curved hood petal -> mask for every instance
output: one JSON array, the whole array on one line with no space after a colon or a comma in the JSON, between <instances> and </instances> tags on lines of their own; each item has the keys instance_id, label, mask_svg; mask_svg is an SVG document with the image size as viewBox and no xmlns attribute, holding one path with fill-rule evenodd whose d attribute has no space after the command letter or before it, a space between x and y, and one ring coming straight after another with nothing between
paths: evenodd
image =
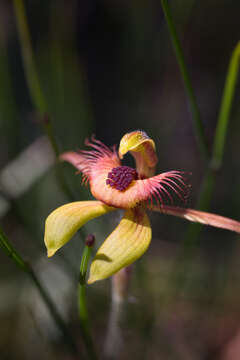
<instances>
[{"instance_id":1,"label":"curved hood petal","mask_svg":"<svg viewBox=\"0 0 240 360\"><path fill-rule=\"evenodd\" d=\"M119 156L121 160L127 152L130 152L135 159L136 163L136 168L141 178L147 178L153 176L155 173L155 168L158 160L157 158L155 144L153 140L149 138L147 134L142 131L138 130L125 134L120 142L119 151Z\"/></svg>"}]
</instances>

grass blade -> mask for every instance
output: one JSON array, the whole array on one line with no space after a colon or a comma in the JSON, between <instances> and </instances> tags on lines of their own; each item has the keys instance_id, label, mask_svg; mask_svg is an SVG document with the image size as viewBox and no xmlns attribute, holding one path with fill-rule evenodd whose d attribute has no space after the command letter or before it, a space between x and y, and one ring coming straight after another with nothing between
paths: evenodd
<instances>
[{"instance_id":1,"label":"grass blade","mask_svg":"<svg viewBox=\"0 0 240 360\"><path fill-rule=\"evenodd\" d=\"M9 258L16 264L18 268L25 272L30 278L35 286L38 290L41 296L49 311L55 322L62 334L66 344L69 348L72 354L76 355L78 354L78 350L74 340L69 332L65 323L61 316L58 312L56 307L49 296L46 290L41 283L36 274L29 264L22 259L22 258L11 244L0 227L0 246Z\"/></svg>"},{"instance_id":2,"label":"grass blade","mask_svg":"<svg viewBox=\"0 0 240 360\"><path fill-rule=\"evenodd\" d=\"M173 46L176 56L184 84L188 98L192 115L195 131L196 137L201 151L204 157L208 160L209 154L207 144L204 132L204 129L199 109L188 70L185 60L183 52L178 35L176 29L167 0L161 0L161 2L165 17L167 23L171 38Z\"/></svg>"},{"instance_id":3,"label":"grass blade","mask_svg":"<svg viewBox=\"0 0 240 360\"><path fill-rule=\"evenodd\" d=\"M217 169L221 166L224 152L224 148L226 139L227 129L229 121L231 107L236 86L237 78L239 70L240 60L240 41L238 43L233 51L229 64L228 70L224 87L222 100L219 113L215 135L213 149L211 165L216 169Z\"/></svg>"}]
</instances>

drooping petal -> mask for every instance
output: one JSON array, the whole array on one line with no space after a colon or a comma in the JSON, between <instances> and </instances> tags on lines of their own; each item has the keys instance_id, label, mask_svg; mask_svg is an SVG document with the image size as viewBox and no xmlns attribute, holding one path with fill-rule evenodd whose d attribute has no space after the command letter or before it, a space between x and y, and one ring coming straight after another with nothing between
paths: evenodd
<instances>
[{"instance_id":1,"label":"drooping petal","mask_svg":"<svg viewBox=\"0 0 240 360\"><path fill-rule=\"evenodd\" d=\"M151 240L151 226L148 217L142 208L135 208L126 211L124 216L120 223L107 239L104 242L97 252L97 253L91 265L88 283L92 283L98 280L104 279L112 275L121 269L129 265L138 259L147 249Z\"/></svg>"},{"instance_id":2,"label":"drooping petal","mask_svg":"<svg viewBox=\"0 0 240 360\"><path fill-rule=\"evenodd\" d=\"M159 206L151 205L148 209L169 215L172 215L183 218L190 221L212 226L240 233L240 222L229 218L214 214L197 210L191 209L186 209L178 207L168 206L162 205L164 206Z\"/></svg>"},{"instance_id":3,"label":"drooping petal","mask_svg":"<svg viewBox=\"0 0 240 360\"><path fill-rule=\"evenodd\" d=\"M114 208L109 207L98 201L80 201L78 202L69 203L58 208L51 213L46 220L45 227L45 234L44 241L48 251L48 256L50 257L55 254L56 251L69 241L78 230L88 221L94 218L105 214L109 212L114 210Z\"/></svg>"},{"instance_id":4,"label":"drooping petal","mask_svg":"<svg viewBox=\"0 0 240 360\"><path fill-rule=\"evenodd\" d=\"M130 151L135 159L136 163L136 168L141 178L147 178L153 176L155 172L155 168L158 160L156 153L155 144L153 140L149 138L147 134L142 131L138 130L125 134L120 142L119 151L119 157L122 159L125 154Z\"/></svg>"}]
</instances>

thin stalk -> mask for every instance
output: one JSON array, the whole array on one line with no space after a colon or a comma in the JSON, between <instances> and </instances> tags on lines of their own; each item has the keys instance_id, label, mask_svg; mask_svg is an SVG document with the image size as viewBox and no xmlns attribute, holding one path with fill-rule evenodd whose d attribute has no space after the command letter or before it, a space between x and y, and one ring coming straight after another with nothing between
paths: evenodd
<instances>
[{"instance_id":1,"label":"thin stalk","mask_svg":"<svg viewBox=\"0 0 240 360\"><path fill-rule=\"evenodd\" d=\"M13 2L19 39L23 62L23 65L29 92L32 102L42 118L41 122L47 135L50 142L55 153L57 158L59 154L58 146L53 133L52 126L50 121L45 121L45 115L47 112L47 105L40 83L35 64L29 29L24 5L23 0L14 0Z\"/></svg>"},{"instance_id":2,"label":"thin stalk","mask_svg":"<svg viewBox=\"0 0 240 360\"><path fill-rule=\"evenodd\" d=\"M69 332L65 323L55 306L46 290L41 283L36 274L29 264L25 262L9 241L7 237L4 233L0 227L0 246L9 258L16 264L18 268L25 272L29 277L35 286L37 288L51 315L62 334L65 342L72 354L76 355L80 354L74 340Z\"/></svg>"},{"instance_id":3,"label":"thin stalk","mask_svg":"<svg viewBox=\"0 0 240 360\"><path fill-rule=\"evenodd\" d=\"M240 43L239 41L234 49L230 60L226 78L218 119L215 134L213 149L211 166L218 169L221 166L223 158L227 131L230 115L230 113L238 75L240 62Z\"/></svg>"},{"instance_id":4,"label":"thin stalk","mask_svg":"<svg viewBox=\"0 0 240 360\"><path fill-rule=\"evenodd\" d=\"M200 195L197 204L197 208L204 211L208 211L209 210L213 193L217 172L220 168L222 164L224 153L226 136L230 117L230 113L236 86L237 78L239 70L240 56L240 43L238 43L234 49L232 54L230 60L225 82L222 99L219 112L216 129L212 154L209 166L203 180ZM202 229L202 224L189 224L186 235L184 239L183 247L180 253L172 273L173 281L175 285L175 290L181 288L184 275L189 259L193 257L194 252L197 239Z\"/></svg>"},{"instance_id":5,"label":"thin stalk","mask_svg":"<svg viewBox=\"0 0 240 360\"><path fill-rule=\"evenodd\" d=\"M13 2L17 25L23 62L24 69L27 83L30 95L32 102L37 110L40 114L41 118L41 122L47 135L50 142L54 151L57 160L60 153L53 131L51 122L47 114L47 105L40 83L38 75L35 64L29 29L23 0L14 0ZM63 190L71 201L75 200L72 194L66 183L61 170L59 167L59 163L57 163L57 167L56 169L60 185ZM86 337L86 333L84 333L83 336L86 346L89 347L89 338L91 337ZM33 272L29 273L35 283L39 285L39 282L36 281L35 275ZM41 288L39 290L46 302L48 301ZM54 304L51 309L54 311ZM80 298L84 298L84 291L82 297Z\"/></svg>"},{"instance_id":6,"label":"thin stalk","mask_svg":"<svg viewBox=\"0 0 240 360\"><path fill-rule=\"evenodd\" d=\"M240 43L239 41L232 53L229 64L224 87L222 99L219 112L215 134L214 138L212 154L209 167L207 171L202 184L202 188L197 205L198 209L207 211L209 209L218 170L220 170L222 164L224 153L227 131L229 123L231 109L233 101L239 69L240 61ZM194 244L201 230L202 226L197 224L190 224L185 241L186 245Z\"/></svg>"},{"instance_id":7,"label":"thin stalk","mask_svg":"<svg viewBox=\"0 0 240 360\"><path fill-rule=\"evenodd\" d=\"M18 267L25 272L29 271L28 270L28 266L13 247L8 240L6 236L3 232L1 228L0 229L0 246L9 258L13 260Z\"/></svg>"},{"instance_id":8,"label":"thin stalk","mask_svg":"<svg viewBox=\"0 0 240 360\"><path fill-rule=\"evenodd\" d=\"M70 201L75 201L74 197L66 182L63 174L61 168L61 166L58 160L60 152L53 130L52 125L50 118L48 114L48 107L42 89L39 79L35 64L29 29L27 21L26 13L23 0L13 0L14 8L16 19L17 28L18 32L23 63L24 70L29 91L30 96L33 104L40 115L40 122L43 127L51 145L56 157L57 162L56 169L57 178L62 191L66 194Z\"/></svg>"},{"instance_id":9,"label":"thin stalk","mask_svg":"<svg viewBox=\"0 0 240 360\"><path fill-rule=\"evenodd\" d=\"M188 98L193 120L195 131L195 133L199 147L205 159L209 159L209 153L204 131L203 123L202 122L200 112L195 95L190 77L185 60L182 47L180 42L167 0L161 0L161 2L165 17L167 23L171 38L176 57L180 70Z\"/></svg>"},{"instance_id":10,"label":"thin stalk","mask_svg":"<svg viewBox=\"0 0 240 360\"><path fill-rule=\"evenodd\" d=\"M58 160L60 152L57 143L52 127L51 121L47 112L47 105L40 83L38 75L35 64L29 29L27 21L26 13L23 0L14 0L13 2L16 19L17 27L22 55L24 69L28 87L30 95L32 102L37 110L40 114L41 118L41 123L43 127L55 154L57 163L56 168L57 179L62 190L66 195L70 201L74 201L75 198L71 190L67 184L64 175L62 171L60 162ZM84 230L82 230L81 234L84 234Z\"/></svg>"},{"instance_id":11,"label":"thin stalk","mask_svg":"<svg viewBox=\"0 0 240 360\"><path fill-rule=\"evenodd\" d=\"M95 240L94 236L89 234L87 237L81 260L80 267L79 277L78 290L78 308L80 323L85 344L89 359L96 360L97 358L94 348L89 325L88 313L86 299L86 278L88 267L88 265L92 250Z\"/></svg>"},{"instance_id":12,"label":"thin stalk","mask_svg":"<svg viewBox=\"0 0 240 360\"><path fill-rule=\"evenodd\" d=\"M17 28L20 40L21 49L23 60L23 64L30 94L32 101L37 109L39 109L42 113L46 112L47 108L44 96L42 92L37 73L34 61L29 30L25 10L24 5L22 0L14 0L14 7L17 24Z\"/></svg>"},{"instance_id":13,"label":"thin stalk","mask_svg":"<svg viewBox=\"0 0 240 360\"><path fill-rule=\"evenodd\" d=\"M35 64L29 29L27 21L26 13L23 0L14 0L14 9L16 18L17 28L19 36L20 46L21 50L24 69L25 74L30 96L33 104L40 115L40 122L48 138L56 157L57 164L56 165L56 172L58 181L62 191L66 194L70 201L75 201L74 196L72 192L67 184L63 173L61 167L59 160L60 151L53 131L52 124L51 120L48 114L48 108L41 86Z\"/></svg>"}]
</instances>

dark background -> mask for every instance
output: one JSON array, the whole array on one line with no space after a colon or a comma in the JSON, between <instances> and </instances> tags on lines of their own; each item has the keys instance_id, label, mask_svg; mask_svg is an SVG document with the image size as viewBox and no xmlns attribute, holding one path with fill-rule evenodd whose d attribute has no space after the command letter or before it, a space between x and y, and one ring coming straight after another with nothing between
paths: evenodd
<instances>
[{"instance_id":1,"label":"dark background","mask_svg":"<svg viewBox=\"0 0 240 360\"><path fill-rule=\"evenodd\" d=\"M118 144L124 133L142 128L156 143L159 160L157 171L182 170L192 173L190 180L193 187L186 206L195 208L206 168L196 141L190 109L164 17L160 1L155 0L55 1L27 0L25 4L39 77L47 103L52 126L61 151L82 149L85 138L93 133L107 145ZM138 359L221 359L234 360L240 358L240 334L239 237L227 231L205 228L198 239L190 261L176 262L189 225L178 219L153 214L151 218L153 233L153 241L147 253L135 266L130 294L135 299L129 302L127 315L122 320L124 348L119 355L119 359L130 359L135 353ZM233 50L240 38L240 1L212 0L199 2L192 0L173 0L169 1L199 105L208 145L211 150L228 64ZM44 220L51 210L69 201L59 186L54 165L19 196L9 198L10 210L1 217L2 227L23 257L31 262L55 299L81 347L81 339L76 307L76 277L83 242L76 237L52 260L47 259L43 242ZM0 251L0 359L42 359L69 358L61 350L61 340L33 287L4 254ZM32 103L25 78L12 1L0 0L0 166L3 170L26 148L43 134L41 121ZM231 112L222 169L217 174L210 211L236 219L240 219L240 164L239 159L240 125L239 86L238 82ZM90 318L100 358L103 352L104 335L107 327L110 305L110 289L109 280L88 287ZM94 233L100 244L121 218L111 215L89 223L86 230ZM62 168L76 200L90 198L88 190L82 189L80 177L71 166L64 164ZM10 197L1 189L4 198ZM127 156L126 163L133 163Z\"/></svg>"}]
</instances>

